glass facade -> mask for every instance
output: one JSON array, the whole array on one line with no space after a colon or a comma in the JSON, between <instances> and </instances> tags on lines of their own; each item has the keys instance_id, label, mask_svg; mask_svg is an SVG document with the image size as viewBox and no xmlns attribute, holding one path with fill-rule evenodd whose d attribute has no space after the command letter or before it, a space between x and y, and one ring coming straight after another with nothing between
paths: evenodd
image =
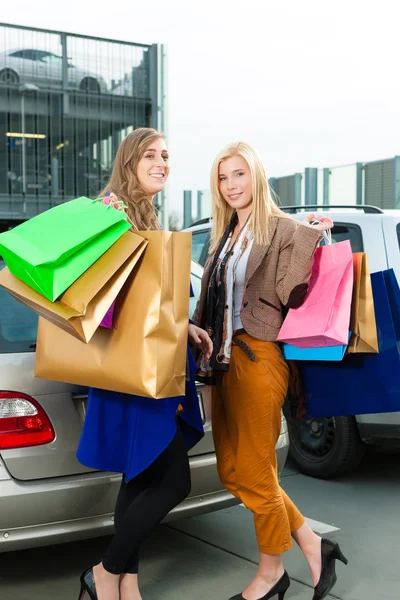
<instances>
[{"instance_id":1,"label":"glass facade","mask_svg":"<svg viewBox=\"0 0 400 600\"><path fill-rule=\"evenodd\" d=\"M81 196L95 196L108 178L115 153L121 141L132 129L143 126L157 126L157 47L19 27L2 24L0 28L0 220L11 219L23 220L66 200Z\"/></svg>"}]
</instances>

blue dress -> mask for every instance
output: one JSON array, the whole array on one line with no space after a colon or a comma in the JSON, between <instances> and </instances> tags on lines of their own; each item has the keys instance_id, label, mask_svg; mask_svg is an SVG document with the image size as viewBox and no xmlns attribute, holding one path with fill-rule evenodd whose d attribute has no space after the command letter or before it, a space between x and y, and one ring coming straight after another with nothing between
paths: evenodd
<instances>
[{"instance_id":1,"label":"blue dress","mask_svg":"<svg viewBox=\"0 0 400 600\"><path fill-rule=\"evenodd\" d=\"M158 400L98 389L90 388L88 400L86 417L76 457L82 464L95 469L123 473L126 481L132 479L153 463L174 438L177 426L177 411L180 404L184 409L179 414L180 423L188 450L192 448L204 435L194 376L197 364L188 348L190 380L186 382L186 395Z\"/></svg>"}]
</instances>

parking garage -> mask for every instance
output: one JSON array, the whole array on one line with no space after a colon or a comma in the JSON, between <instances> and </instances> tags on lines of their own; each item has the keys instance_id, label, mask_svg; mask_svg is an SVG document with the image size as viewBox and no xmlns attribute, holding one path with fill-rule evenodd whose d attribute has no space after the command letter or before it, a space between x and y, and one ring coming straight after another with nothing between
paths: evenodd
<instances>
[{"instance_id":1,"label":"parking garage","mask_svg":"<svg viewBox=\"0 0 400 600\"><path fill-rule=\"evenodd\" d=\"M66 200L81 196L95 197L109 177L113 158L120 142L132 129L142 126L157 126L158 46L115 41L1 24L0 29L1 46L5 49L0 55L0 228L4 229Z\"/></svg>"}]
</instances>

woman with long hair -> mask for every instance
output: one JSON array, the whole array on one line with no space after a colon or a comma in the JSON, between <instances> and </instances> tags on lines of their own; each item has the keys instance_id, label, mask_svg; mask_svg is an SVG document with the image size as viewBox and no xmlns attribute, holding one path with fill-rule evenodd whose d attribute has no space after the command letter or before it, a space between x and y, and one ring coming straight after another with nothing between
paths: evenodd
<instances>
[{"instance_id":1,"label":"woman with long hair","mask_svg":"<svg viewBox=\"0 0 400 600\"><path fill-rule=\"evenodd\" d=\"M188 496L191 484L189 462L187 451L199 441L204 433L193 375L197 367L189 351L188 359L190 374L185 396L158 400L90 388L86 416L77 456L84 465L96 469L122 473L122 481L115 509L115 533L99 564L82 573L80 599L87 593L92 600L140 600L138 581L139 551L142 543L170 511ZM153 129L141 128L133 131L123 140L117 152L110 180L100 194L115 196L125 204L127 216L134 230L158 230L160 226L153 203L155 195L163 190L169 174L169 157L163 134ZM201 348L207 357L211 354L212 345L207 333L191 324L190 329L190 341ZM132 369L141 359L132 355Z\"/></svg>"},{"instance_id":2,"label":"woman with long hair","mask_svg":"<svg viewBox=\"0 0 400 600\"><path fill-rule=\"evenodd\" d=\"M304 517L279 485L275 449L281 426L281 410L288 390L289 370L276 339L282 323L285 309L300 307L305 298L312 269L313 257L323 232L334 225L329 218L310 215L305 223L299 223L280 210L274 200L262 162L256 151L243 141L225 147L215 159L211 174L213 214L210 255L204 271L200 298L192 321L208 332L213 342L212 357L200 355L198 376L199 380L212 385L212 423L219 475L226 488L253 512L260 557L258 571L246 589L231 600L267 600L277 595L282 600L291 582L282 564L282 554L292 547L292 537L299 545L309 564L315 588L314 600L324 599L336 581L335 559L345 560L336 541L318 537L305 522Z\"/></svg>"}]
</instances>

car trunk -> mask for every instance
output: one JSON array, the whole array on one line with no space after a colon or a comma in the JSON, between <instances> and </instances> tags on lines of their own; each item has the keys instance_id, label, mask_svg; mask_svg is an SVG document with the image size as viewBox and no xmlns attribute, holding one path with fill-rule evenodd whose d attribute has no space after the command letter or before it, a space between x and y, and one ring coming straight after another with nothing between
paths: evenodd
<instances>
[{"instance_id":1,"label":"car trunk","mask_svg":"<svg viewBox=\"0 0 400 600\"><path fill-rule=\"evenodd\" d=\"M0 389L25 393L38 401L46 412L54 428L56 436L52 443L38 446L5 450L1 451L1 456L11 476L18 480L27 481L53 477L58 477L88 473L92 470L79 463L75 455L79 441L85 414L87 391L83 388L62 383L33 378L34 353L9 354L0 354ZM206 434L202 441L191 451L191 455L196 455L213 452L213 446L210 428L210 404L208 394L199 388L200 405L205 424Z\"/></svg>"},{"instance_id":2,"label":"car trunk","mask_svg":"<svg viewBox=\"0 0 400 600\"><path fill-rule=\"evenodd\" d=\"M0 288L0 391L9 391L23 393L35 399L42 406L50 420L55 431L55 438L53 442L43 445L5 450L1 451L1 456L11 476L18 480L24 481L83 474L93 471L78 462L76 455L85 415L87 396L86 388L63 383L35 378L33 374L35 357L34 351L37 331L37 315L13 299L5 290ZM190 452L192 456L214 452L210 424L211 414L210 397L206 386L198 386L198 392L200 406L206 433L204 439ZM195 279L199 279L198 266L192 263ZM0 269L4 266L0 256ZM193 310L193 298L190 309Z\"/></svg>"}]
</instances>

